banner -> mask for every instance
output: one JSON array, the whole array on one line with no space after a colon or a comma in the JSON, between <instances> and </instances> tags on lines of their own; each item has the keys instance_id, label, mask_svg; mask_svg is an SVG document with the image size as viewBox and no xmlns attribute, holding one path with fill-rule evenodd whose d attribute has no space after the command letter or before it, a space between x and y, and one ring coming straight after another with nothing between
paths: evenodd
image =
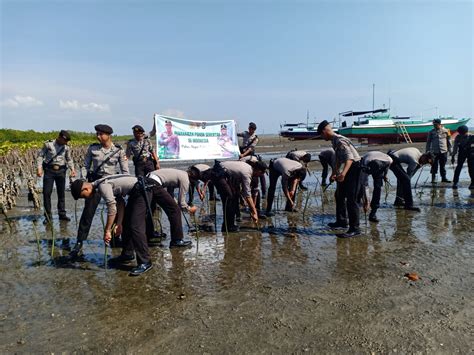
<instances>
[{"instance_id":1,"label":"banner","mask_svg":"<svg viewBox=\"0 0 474 355\"><path fill-rule=\"evenodd\" d=\"M157 152L159 159L165 161L184 160L225 159L239 157L239 151L235 121L231 120L223 121L194 121L160 115L155 114Z\"/></svg>"}]
</instances>

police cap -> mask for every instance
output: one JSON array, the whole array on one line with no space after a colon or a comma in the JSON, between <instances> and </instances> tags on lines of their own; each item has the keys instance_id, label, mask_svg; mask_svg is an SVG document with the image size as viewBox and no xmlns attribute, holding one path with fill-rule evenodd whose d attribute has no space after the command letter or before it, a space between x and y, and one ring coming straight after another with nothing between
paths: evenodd
<instances>
[{"instance_id":1,"label":"police cap","mask_svg":"<svg viewBox=\"0 0 474 355\"><path fill-rule=\"evenodd\" d=\"M75 180L70 186L71 193L74 199L77 200L81 197L81 192L83 185L85 181L84 179L77 179L79 180Z\"/></svg>"},{"instance_id":2,"label":"police cap","mask_svg":"<svg viewBox=\"0 0 474 355\"><path fill-rule=\"evenodd\" d=\"M71 139L70 133L66 130L62 130L59 132L59 136L60 136L67 141L70 141Z\"/></svg>"},{"instance_id":3,"label":"police cap","mask_svg":"<svg viewBox=\"0 0 474 355\"><path fill-rule=\"evenodd\" d=\"M250 122L249 124L249 128L252 129L256 130L257 128L256 124L254 122Z\"/></svg>"},{"instance_id":4,"label":"police cap","mask_svg":"<svg viewBox=\"0 0 474 355\"><path fill-rule=\"evenodd\" d=\"M223 129L227 129L227 126L225 124L221 124L221 127L219 128Z\"/></svg>"},{"instance_id":5,"label":"police cap","mask_svg":"<svg viewBox=\"0 0 474 355\"><path fill-rule=\"evenodd\" d=\"M113 129L109 125L103 124L99 124L94 127L97 132L101 132L104 133L109 134L109 135L113 133Z\"/></svg>"},{"instance_id":6,"label":"police cap","mask_svg":"<svg viewBox=\"0 0 474 355\"><path fill-rule=\"evenodd\" d=\"M437 118L432 120L433 124L441 124L441 119Z\"/></svg>"},{"instance_id":7,"label":"police cap","mask_svg":"<svg viewBox=\"0 0 474 355\"><path fill-rule=\"evenodd\" d=\"M317 130L318 134L322 134L322 132L329 123L327 120L323 120L318 126Z\"/></svg>"},{"instance_id":8,"label":"police cap","mask_svg":"<svg viewBox=\"0 0 474 355\"><path fill-rule=\"evenodd\" d=\"M165 125L172 125L171 121L169 120L165 120Z\"/></svg>"},{"instance_id":9,"label":"police cap","mask_svg":"<svg viewBox=\"0 0 474 355\"><path fill-rule=\"evenodd\" d=\"M143 133L145 131L143 127L139 125L136 125L132 127L132 130L135 132L139 132Z\"/></svg>"}]
</instances>

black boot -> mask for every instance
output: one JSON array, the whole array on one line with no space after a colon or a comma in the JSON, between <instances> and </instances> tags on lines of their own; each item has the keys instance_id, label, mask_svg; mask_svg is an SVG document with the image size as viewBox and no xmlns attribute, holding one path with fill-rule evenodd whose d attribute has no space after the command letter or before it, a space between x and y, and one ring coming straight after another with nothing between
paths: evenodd
<instances>
[{"instance_id":1,"label":"black boot","mask_svg":"<svg viewBox=\"0 0 474 355\"><path fill-rule=\"evenodd\" d=\"M372 210L369 215L368 219L370 219L368 220L375 223L379 222L379 221L376 215L376 210Z\"/></svg>"},{"instance_id":2,"label":"black boot","mask_svg":"<svg viewBox=\"0 0 474 355\"><path fill-rule=\"evenodd\" d=\"M83 245L83 241L80 241L78 240L69 254L69 258L72 260L75 259L81 254Z\"/></svg>"}]
</instances>

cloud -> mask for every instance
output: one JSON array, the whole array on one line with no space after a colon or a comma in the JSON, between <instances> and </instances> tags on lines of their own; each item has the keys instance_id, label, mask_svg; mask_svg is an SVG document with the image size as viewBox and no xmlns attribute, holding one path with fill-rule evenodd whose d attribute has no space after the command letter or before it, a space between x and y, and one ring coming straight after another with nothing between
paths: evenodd
<instances>
[{"instance_id":1,"label":"cloud","mask_svg":"<svg viewBox=\"0 0 474 355\"><path fill-rule=\"evenodd\" d=\"M169 108L171 109L167 109L161 112L162 115L167 116L178 118L184 118L185 116L184 112L180 110L176 109L175 109Z\"/></svg>"},{"instance_id":2,"label":"cloud","mask_svg":"<svg viewBox=\"0 0 474 355\"><path fill-rule=\"evenodd\" d=\"M111 107L107 104L100 104L92 102L88 103L81 103L77 100L60 100L59 102L59 106L61 109L68 110L84 111L97 112L109 112Z\"/></svg>"},{"instance_id":3,"label":"cloud","mask_svg":"<svg viewBox=\"0 0 474 355\"><path fill-rule=\"evenodd\" d=\"M5 101L0 102L0 106L2 106L12 108L21 108L28 107L43 106L43 102L31 96L21 96L17 95L13 97L3 100Z\"/></svg>"}]
</instances>

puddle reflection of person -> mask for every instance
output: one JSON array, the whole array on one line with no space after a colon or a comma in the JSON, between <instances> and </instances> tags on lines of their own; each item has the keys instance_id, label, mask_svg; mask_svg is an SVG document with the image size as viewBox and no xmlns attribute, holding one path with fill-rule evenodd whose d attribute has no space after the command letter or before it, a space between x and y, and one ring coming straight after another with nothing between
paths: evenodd
<instances>
[{"instance_id":1,"label":"puddle reflection of person","mask_svg":"<svg viewBox=\"0 0 474 355\"><path fill-rule=\"evenodd\" d=\"M254 232L256 233L239 234L235 234L228 237L224 236L224 256L219 266L220 268L220 275L218 279L222 286L226 288L230 287L234 284L240 285L244 277L247 282L249 276L257 274L262 268L263 263L262 250L262 239L260 233Z\"/></svg>"},{"instance_id":2,"label":"puddle reflection of person","mask_svg":"<svg viewBox=\"0 0 474 355\"><path fill-rule=\"evenodd\" d=\"M164 147L163 157L168 159L175 158L179 158L180 150L180 146L179 137L173 133L172 129L172 125L171 121L167 120L165 122L165 127L166 131L161 133L160 137L158 141L159 145Z\"/></svg>"}]
</instances>

